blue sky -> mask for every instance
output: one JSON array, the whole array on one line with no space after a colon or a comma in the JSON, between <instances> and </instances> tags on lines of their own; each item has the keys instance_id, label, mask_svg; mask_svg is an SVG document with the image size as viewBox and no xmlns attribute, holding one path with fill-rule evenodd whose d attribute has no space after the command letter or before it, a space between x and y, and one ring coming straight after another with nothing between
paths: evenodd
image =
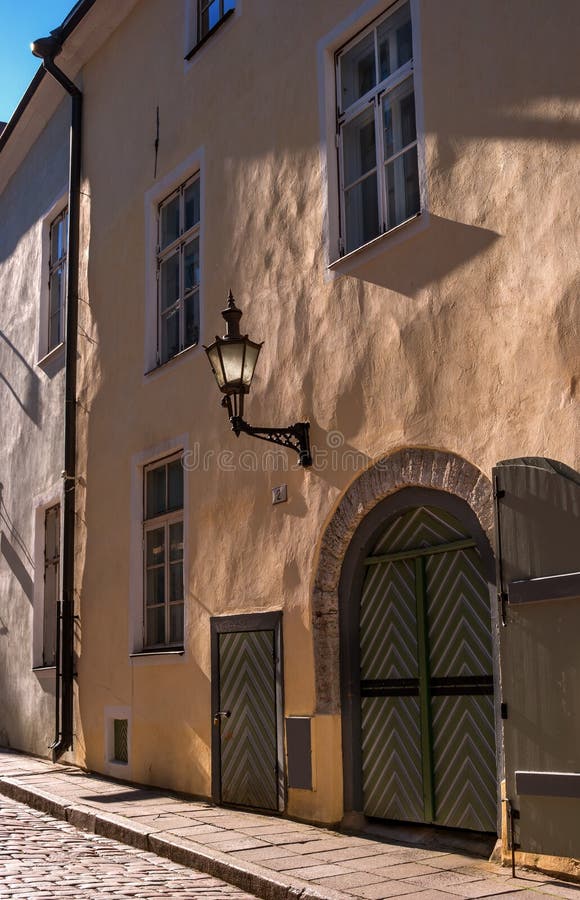
<instances>
[{"instance_id":1,"label":"blue sky","mask_svg":"<svg viewBox=\"0 0 580 900\"><path fill-rule=\"evenodd\" d=\"M40 61L31 55L29 46L32 40L47 35L49 31L59 25L75 4L75 0L0 0L0 30L2 34L2 47L0 51L0 121L8 121L38 67Z\"/></svg>"}]
</instances>

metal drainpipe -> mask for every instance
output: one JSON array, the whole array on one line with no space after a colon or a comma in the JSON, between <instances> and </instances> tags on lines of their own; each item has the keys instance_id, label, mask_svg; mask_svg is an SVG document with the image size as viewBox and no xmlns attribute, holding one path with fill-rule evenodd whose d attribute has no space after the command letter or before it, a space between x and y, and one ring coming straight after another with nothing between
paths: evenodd
<instances>
[{"instance_id":1,"label":"metal drainpipe","mask_svg":"<svg viewBox=\"0 0 580 900\"><path fill-rule=\"evenodd\" d=\"M70 143L68 212L68 240L65 389L64 432L64 492L62 594L60 617L60 652L57 656L57 687L56 696L55 741L51 746L54 760L73 747L74 658L75 589L74 580L76 475L76 391L77 369L79 271L81 154L82 128L82 91L54 64L54 58L63 49L57 32L52 32L50 37L37 40L31 46L33 54L41 59L45 70L69 93L72 101Z\"/></svg>"}]
</instances>

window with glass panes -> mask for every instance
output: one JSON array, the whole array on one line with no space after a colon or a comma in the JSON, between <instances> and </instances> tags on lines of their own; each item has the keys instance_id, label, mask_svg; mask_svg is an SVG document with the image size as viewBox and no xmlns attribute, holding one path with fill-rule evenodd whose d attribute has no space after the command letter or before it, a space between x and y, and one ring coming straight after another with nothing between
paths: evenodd
<instances>
[{"instance_id":1,"label":"window with glass panes","mask_svg":"<svg viewBox=\"0 0 580 900\"><path fill-rule=\"evenodd\" d=\"M205 38L210 31L217 26L227 13L235 9L235 0L197 0L198 6L198 42Z\"/></svg>"},{"instance_id":2,"label":"window with glass panes","mask_svg":"<svg viewBox=\"0 0 580 900\"><path fill-rule=\"evenodd\" d=\"M66 278L67 236L68 215L66 208L54 219L50 226L49 281L48 335L47 342L47 353L64 341L64 321Z\"/></svg>"},{"instance_id":3,"label":"window with glass panes","mask_svg":"<svg viewBox=\"0 0 580 900\"><path fill-rule=\"evenodd\" d=\"M183 507L184 485L182 458L180 454L149 466L145 470L144 574L144 647L151 648L172 645L182 646L184 630L183 531Z\"/></svg>"},{"instance_id":4,"label":"window with glass panes","mask_svg":"<svg viewBox=\"0 0 580 900\"><path fill-rule=\"evenodd\" d=\"M409 2L405 2L387 15L377 20L338 53L336 66L338 126L338 144L340 160L341 253L352 251L420 212L420 203L413 67L412 26Z\"/></svg>"},{"instance_id":5,"label":"window with glass panes","mask_svg":"<svg viewBox=\"0 0 580 900\"><path fill-rule=\"evenodd\" d=\"M199 337L200 240L200 176L195 176L184 183L159 205L158 220L158 245L157 268L158 290L158 344L157 355L159 364L166 362L183 350L198 343Z\"/></svg>"},{"instance_id":6,"label":"window with glass panes","mask_svg":"<svg viewBox=\"0 0 580 900\"><path fill-rule=\"evenodd\" d=\"M56 504L46 510L44 526L44 582L43 605L43 643L42 666L54 666L56 662L57 622L57 614L60 583L60 505Z\"/></svg>"}]
</instances>

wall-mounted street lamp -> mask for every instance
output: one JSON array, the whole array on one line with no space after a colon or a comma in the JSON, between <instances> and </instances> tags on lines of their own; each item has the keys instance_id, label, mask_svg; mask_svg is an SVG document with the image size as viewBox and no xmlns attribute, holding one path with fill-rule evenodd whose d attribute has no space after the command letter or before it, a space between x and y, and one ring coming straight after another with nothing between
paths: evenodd
<instances>
[{"instance_id":1,"label":"wall-mounted street lamp","mask_svg":"<svg viewBox=\"0 0 580 900\"><path fill-rule=\"evenodd\" d=\"M230 289L227 308L222 311L222 315L226 322L226 334L222 337L216 336L215 342L208 347L204 346L220 391L225 395L222 400L222 406L227 409L232 429L238 437L242 432L260 439L293 449L298 453L300 466L307 467L312 465L309 436L309 422L299 422L285 428L251 426L243 418L244 395L249 393L254 371L262 345L249 339L247 335L241 335L239 325L242 312L236 305Z\"/></svg>"}]
</instances>

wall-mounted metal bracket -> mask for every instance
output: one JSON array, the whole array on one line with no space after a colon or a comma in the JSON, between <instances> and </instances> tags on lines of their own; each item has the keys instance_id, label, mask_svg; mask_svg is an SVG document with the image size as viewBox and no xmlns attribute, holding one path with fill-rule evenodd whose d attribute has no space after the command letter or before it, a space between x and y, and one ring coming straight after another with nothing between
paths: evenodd
<instances>
[{"instance_id":1,"label":"wall-mounted metal bracket","mask_svg":"<svg viewBox=\"0 0 580 900\"><path fill-rule=\"evenodd\" d=\"M256 427L249 424L240 416L230 416L230 422L234 433L238 436L242 433L294 450L299 455L299 464L303 467L310 467L312 463L309 435L309 422L299 422L285 428L271 427Z\"/></svg>"}]
</instances>

